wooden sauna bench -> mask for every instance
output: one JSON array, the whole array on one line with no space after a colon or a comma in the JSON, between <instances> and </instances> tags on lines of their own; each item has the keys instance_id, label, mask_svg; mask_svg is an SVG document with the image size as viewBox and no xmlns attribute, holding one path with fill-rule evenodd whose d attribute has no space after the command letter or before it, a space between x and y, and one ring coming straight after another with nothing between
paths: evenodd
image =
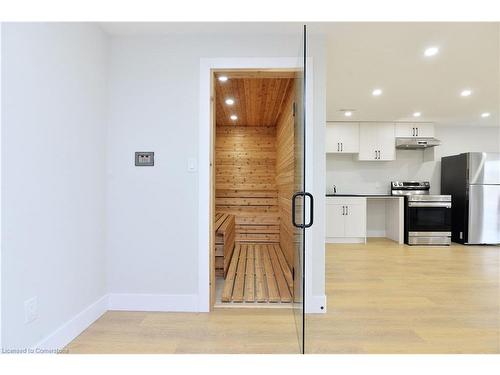
<instances>
[{"instance_id":1,"label":"wooden sauna bench","mask_svg":"<svg viewBox=\"0 0 500 375\"><path fill-rule=\"evenodd\" d=\"M243 243L237 242L235 248L234 252L224 284L221 300L223 303L236 302L254 303L255 302L288 303L292 302L293 290L293 284L292 273L286 261L279 244L261 243Z\"/></svg>"},{"instance_id":2,"label":"wooden sauna bench","mask_svg":"<svg viewBox=\"0 0 500 375\"><path fill-rule=\"evenodd\" d=\"M234 215L222 213L216 213L215 218L215 268L216 276L223 277L225 278L229 268L231 257L232 257L235 245L235 219Z\"/></svg>"}]
</instances>

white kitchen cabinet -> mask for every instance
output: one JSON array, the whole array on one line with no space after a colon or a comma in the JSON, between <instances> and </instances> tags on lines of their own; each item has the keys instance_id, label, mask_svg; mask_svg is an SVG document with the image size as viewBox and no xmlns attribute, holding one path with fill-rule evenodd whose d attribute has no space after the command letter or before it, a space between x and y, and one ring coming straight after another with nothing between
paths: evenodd
<instances>
[{"instance_id":1,"label":"white kitchen cabinet","mask_svg":"<svg viewBox=\"0 0 500 375\"><path fill-rule=\"evenodd\" d=\"M347 204L346 206L345 225L345 229L344 233L346 238L361 238L366 237L366 201L362 202L358 202L354 204Z\"/></svg>"},{"instance_id":2,"label":"white kitchen cabinet","mask_svg":"<svg viewBox=\"0 0 500 375\"><path fill-rule=\"evenodd\" d=\"M331 243L357 243L366 242L366 198L362 197L326 197L326 242Z\"/></svg>"},{"instance_id":3,"label":"white kitchen cabinet","mask_svg":"<svg viewBox=\"0 0 500 375\"><path fill-rule=\"evenodd\" d=\"M434 137L435 134L434 129L434 123L396 123L396 137L413 138L423 138Z\"/></svg>"},{"instance_id":4,"label":"white kitchen cabinet","mask_svg":"<svg viewBox=\"0 0 500 375\"><path fill-rule=\"evenodd\" d=\"M362 161L386 161L395 160L395 127L394 123L361 123L359 126L359 150L358 159Z\"/></svg>"},{"instance_id":5,"label":"white kitchen cabinet","mask_svg":"<svg viewBox=\"0 0 500 375\"><path fill-rule=\"evenodd\" d=\"M326 231L326 236L336 238L344 237L345 229L345 218L344 220L345 205L341 204L328 204L327 202L326 219L327 224Z\"/></svg>"},{"instance_id":6,"label":"white kitchen cabinet","mask_svg":"<svg viewBox=\"0 0 500 375\"><path fill-rule=\"evenodd\" d=\"M355 122L327 122L326 129L326 153L359 153L359 123Z\"/></svg>"}]
</instances>

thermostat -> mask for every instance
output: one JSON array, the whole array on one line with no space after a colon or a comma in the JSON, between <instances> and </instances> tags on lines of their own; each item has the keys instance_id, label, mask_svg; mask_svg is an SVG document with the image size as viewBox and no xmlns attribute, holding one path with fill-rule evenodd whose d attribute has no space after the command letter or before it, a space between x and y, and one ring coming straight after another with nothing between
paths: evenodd
<instances>
[{"instance_id":1,"label":"thermostat","mask_svg":"<svg viewBox=\"0 0 500 375\"><path fill-rule=\"evenodd\" d=\"M135 152L135 166L154 166L154 152Z\"/></svg>"}]
</instances>

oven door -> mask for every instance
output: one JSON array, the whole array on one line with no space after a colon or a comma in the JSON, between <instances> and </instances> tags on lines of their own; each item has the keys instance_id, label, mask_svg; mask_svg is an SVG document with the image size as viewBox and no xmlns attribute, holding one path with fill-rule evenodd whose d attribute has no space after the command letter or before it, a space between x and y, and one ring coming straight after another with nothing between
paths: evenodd
<instances>
[{"instance_id":1,"label":"oven door","mask_svg":"<svg viewBox=\"0 0 500 375\"><path fill-rule=\"evenodd\" d=\"M408 202L407 211L408 224L407 228L408 232L451 232L451 202L412 202Z\"/></svg>"}]
</instances>

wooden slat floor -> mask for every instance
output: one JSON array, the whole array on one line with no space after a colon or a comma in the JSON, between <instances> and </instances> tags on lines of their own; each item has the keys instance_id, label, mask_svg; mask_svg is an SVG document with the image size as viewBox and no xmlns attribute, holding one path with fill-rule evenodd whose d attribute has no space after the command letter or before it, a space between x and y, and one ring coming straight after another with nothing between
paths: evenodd
<instances>
[{"instance_id":1,"label":"wooden slat floor","mask_svg":"<svg viewBox=\"0 0 500 375\"><path fill-rule=\"evenodd\" d=\"M326 245L326 283L327 309L325 314L306 314L306 353L500 353L500 246L465 246L454 244L449 247L410 247L382 239L369 239L368 244ZM219 308L209 313L169 312L140 312L108 311L66 347L69 353L295 353L299 352L293 309L251 308Z\"/></svg>"},{"instance_id":2,"label":"wooden slat floor","mask_svg":"<svg viewBox=\"0 0 500 375\"><path fill-rule=\"evenodd\" d=\"M251 243L243 243L237 242L235 248L224 284L221 299L222 303L263 303L267 302L272 303L292 303L293 287L292 273L285 259L279 244Z\"/></svg>"}]
</instances>

